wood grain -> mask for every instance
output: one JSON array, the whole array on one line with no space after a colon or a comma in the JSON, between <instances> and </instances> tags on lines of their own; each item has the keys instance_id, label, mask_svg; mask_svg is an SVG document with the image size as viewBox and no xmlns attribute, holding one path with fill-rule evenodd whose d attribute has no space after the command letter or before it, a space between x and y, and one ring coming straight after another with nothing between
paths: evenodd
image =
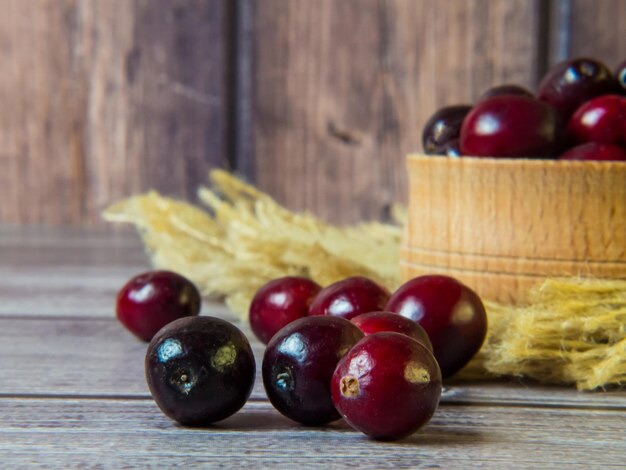
<instances>
[{"instance_id":1,"label":"wood grain","mask_svg":"<svg viewBox=\"0 0 626 470\"><path fill-rule=\"evenodd\" d=\"M441 407L423 430L397 443L373 442L340 421L324 428L311 428L295 425L272 409L269 403L249 403L236 415L207 429L186 429L177 426L161 414L152 402L132 400L80 400L0 399L0 452L5 466L12 467L25 464L70 467L100 466L107 467L160 467L202 465L232 468L320 468L499 468L616 468L622 465L626 446L622 437L623 413L598 410L593 411L491 407Z\"/></svg>"},{"instance_id":2,"label":"wood grain","mask_svg":"<svg viewBox=\"0 0 626 470\"><path fill-rule=\"evenodd\" d=\"M4 189L0 208L0 222L62 224L97 224L102 207L120 198L152 188L180 197L192 197L198 183L203 182L210 167L225 164L225 112L224 42L227 25L224 16L225 0L80 1L68 0L33 2L1 0L0 46L6 66L0 79L0 185Z\"/></svg>"},{"instance_id":3,"label":"wood grain","mask_svg":"<svg viewBox=\"0 0 626 470\"><path fill-rule=\"evenodd\" d=\"M621 0L572 0L571 13L571 23L569 29L570 36L569 53L570 57L588 56L596 58L604 62L613 69L626 60L626 3Z\"/></svg>"},{"instance_id":4,"label":"wood grain","mask_svg":"<svg viewBox=\"0 0 626 470\"><path fill-rule=\"evenodd\" d=\"M463 159L436 159L416 154L409 157L408 164L410 179L409 215L402 255L402 271L405 279L436 271L459 278L475 289L484 298L501 302L521 302L531 287L548 277L585 276L604 278L626 279L626 192L623 184L626 179L626 168L618 163L573 162L569 163L544 160Z\"/></svg>"},{"instance_id":5,"label":"wood grain","mask_svg":"<svg viewBox=\"0 0 626 470\"><path fill-rule=\"evenodd\" d=\"M420 148L421 128L430 115L443 105L471 101L490 85L510 81L533 87L537 77L537 63L539 10L537 1L501 1L475 0L466 2L434 0L423 1L403 0L390 1L362 0L309 2L305 0L264 0L257 5L256 30L254 136L258 184L292 209L313 211L331 220L345 222L385 217L391 204L406 198L405 155Z\"/></svg>"},{"instance_id":6,"label":"wood grain","mask_svg":"<svg viewBox=\"0 0 626 470\"><path fill-rule=\"evenodd\" d=\"M263 391L260 370L263 347L252 335L247 324L236 323L251 340L258 367L255 387L251 399L239 413L207 429L184 429L165 417L150 398L143 375L143 361L146 345L133 338L113 317L112 304L117 284L122 284L131 266L117 250L128 256L139 247L137 238L127 233L108 236L102 232L87 232L70 228L24 229L0 227L0 247L15 252L10 265L5 264L6 256L0 256L0 306L0 459L4 467L111 468L138 468L186 466L289 468L295 467L358 468L581 468L622 466L626 448L621 432L626 408L626 390L606 393L580 393L570 388L541 386L530 382L447 382L436 416L423 430L398 443L372 442L340 420L324 428L303 427L288 420L272 408ZM222 306L205 301L203 313L235 320ZM27 305L30 316L3 310L4 303L15 306ZM19 254L35 250L50 253L37 264L37 258Z\"/></svg>"}]
</instances>

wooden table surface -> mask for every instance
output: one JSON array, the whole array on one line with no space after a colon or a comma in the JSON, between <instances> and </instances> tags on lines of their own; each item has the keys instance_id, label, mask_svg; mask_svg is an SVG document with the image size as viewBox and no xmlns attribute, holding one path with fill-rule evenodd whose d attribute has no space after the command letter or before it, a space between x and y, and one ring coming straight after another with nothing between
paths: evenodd
<instances>
[{"instance_id":1,"label":"wooden table surface","mask_svg":"<svg viewBox=\"0 0 626 470\"><path fill-rule=\"evenodd\" d=\"M121 327L114 317L114 294L129 277L149 267L137 235L131 232L89 232L77 230L0 227L0 467L9 468L37 466L56 467L171 467L175 465L244 468L352 467L359 468L623 468L626 464L626 391L584 394L567 387L547 387L528 382L447 383L438 412L423 430L397 443L373 442L340 421L323 428L306 428L290 421L271 408L258 375L252 396L242 411L208 429L188 429L178 426L160 413L150 396L144 379L143 362L146 347ZM254 340L246 324L241 324L222 305L206 302L202 313L221 316L235 322L252 339L259 371L263 346Z\"/></svg>"}]
</instances>

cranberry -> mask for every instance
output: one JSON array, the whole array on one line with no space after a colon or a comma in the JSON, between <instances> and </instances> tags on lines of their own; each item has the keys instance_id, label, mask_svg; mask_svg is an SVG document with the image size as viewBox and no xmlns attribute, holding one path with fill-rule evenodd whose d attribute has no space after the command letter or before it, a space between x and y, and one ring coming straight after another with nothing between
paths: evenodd
<instances>
[{"instance_id":1,"label":"cranberry","mask_svg":"<svg viewBox=\"0 0 626 470\"><path fill-rule=\"evenodd\" d=\"M618 91L622 94L626 94L626 61L617 67L615 74L618 84Z\"/></svg>"},{"instance_id":2,"label":"cranberry","mask_svg":"<svg viewBox=\"0 0 626 470\"><path fill-rule=\"evenodd\" d=\"M586 102L578 108L569 121L567 128L567 134L570 141L577 143L594 142L608 144L618 144L626 139L622 129L626 120L626 98L618 95L604 95Z\"/></svg>"},{"instance_id":3,"label":"cranberry","mask_svg":"<svg viewBox=\"0 0 626 470\"><path fill-rule=\"evenodd\" d=\"M560 160L578 160L589 161L593 160L602 161L626 161L626 150L618 146L607 144L602 144L594 142L590 142L585 144L579 145L568 150L559 157Z\"/></svg>"},{"instance_id":4,"label":"cranberry","mask_svg":"<svg viewBox=\"0 0 626 470\"><path fill-rule=\"evenodd\" d=\"M177 273L166 271L153 271L138 275L129 280L117 295L116 304L117 318L125 327L139 338L147 342L165 325L179 318L197 315L200 310L201 298L197 289L192 282Z\"/></svg>"},{"instance_id":5,"label":"cranberry","mask_svg":"<svg viewBox=\"0 0 626 470\"><path fill-rule=\"evenodd\" d=\"M359 314L382 310L390 295L386 289L368 278L362 277L351 277L330 285L322 289L315 298L312 303L309 310L309 315L328 315L337 316L349 319Z\"/></svg>"},{"instance_id":6,"label":"cranberry","mask_svg":"<svg viewBox=\"0 0 626 470\"><path fill-rule=\"evenodd\" d=\"M337 409L348 423L354 428L376 439L389 440L401 439L415 432L430 420L438 405L441 393L441 374L435 358L423 345L409 337L398 333L386 332L371 335L358 342L339 362L333 375L331 388L333 401Z\"/></svg>"},{"instance_id":7,"label":"cranberry","mask_svg":"<svg viewBox=\"0 0 626 470\"><path fill-rule=\"evenodd\" d=\"M421 343L432 352L433 348L427 333L417 322L401 316L396 313L388 312L373 312L359 315L350 320L366 335L382 332L395 332L403 334L412 338Z\"/></svg>"},{"instance_id":8,"label":"cranberry","mask_svg":"<svg viewBox=\"0 0 626 470\"><path fill-rule=\"evenodd\" d=\"M255 360L249 343L243 333L227 321L211 317L199 316L179 319L169 324L159 331L149 345L145 361L147 383L154 399L164 414L182 424L191 426L206 425L224 419L238 411L245 403L251 393L255 376Z\"/></svg>"},{"instance_id":9,"label":"cranberry","mask_svg":"<svg viewBox=\"0 0 626 470\"><path fill-rule=\"evenodd\" d=\"M252 300L249 312L249 318L251 329L260 341L267 344L273 335L286 325L297 319L308 315L309 307L314 297L321 289L318 284L306 278L298 277L283 277L269 282L259 289Z\"/></svg>"},{"instance_id":10,"label":"cranberry","mask_svg":"<svg viewBox=\"0 0 626 470\"><path fill-rule=\"evenodd\" d=\"M422 140L423 148L425 153L431 155L444 155L448 154L448 148L451 141L458 140L462 123L465 117L472 108L467 105L456 105L442 108L429 118L423 129Z\"/></svg>"},{"instance_id":11,"label":"cranberry","mask_svg":"<svg viewBox=\"0 0 626 470\"><path fill-rule=\"evenodd\" d=\"M453 158L457 158L462 156L460 148L460 140L457 138L451 140L444 146L443 151L443 155Z\"/></svg>"},{"instance_id":12,"label":"cranberry","mask_svg":"<svg viewBox=\"0 0 626 470\"><path fill-rule=\"evenodd\" d=\"M462 368L475 354L480 348L486 335L487 321L485 309L478 295L465 285L450 277L439 275L429 275L415 278L402 285L391 297L385 309L394 312L418 322L425 329L432 343L435 357L439 363L443 376L447 378Z\"/></svg>"},{"instance_id":13,"label":"cranberry","mask_svg":"<svg viewBox=\"0 0 626 470\"><path fill-rule=\"evenodd\" d=\"M502 96L515 95L524 96L532 98L533 94L525 88L518 85L512 84L507 84L494 87L487 90L479 97L478 102L497 96Z\"/></svg>"},{"instance_id":14,"label":"cranberry","mask_svg":"<svg viewBox=\"0 0 626 470\"><path fill-rule=\"evenodd\" d=\"M557 64L545 75L541 82L538 95L539 99L554 106L560 114L563 123L567 122L572 113L583 103L597 96L614 93L616 89L616 81L613 75L606 65L593 59L583 58L576 58Z\"/></svg>"},{"instance_id":15,"label":"cranberry","mask_svg":"<svg viewBox=\"0 0 626 470\"><path fill-rule=\"evenodd\" d=\"M489 98L477 104L468 115L463 123L460 141L462 155L492 157L549 157L557 154L560 146L561 134L561 128L557 114L552 107L538 100L524 96L508 95Z\"/></svg>"},{"instance_id":16,"label":"cranberry","mask_svg":"<svg viewBox=\"0 0 626 470\"><path fill-rule=\"evenodd\" d=\"M291 323L277 333L270 341L265 351L262 368L263 380L267 396L274 407L284 415L293 420L308 425L321 425L340 418L332 402L330 391L330 380L339 359L355 344L363 337L363 333L352 323L342 318L325 316L304 317Z\"/></svg>"}]
</instances>

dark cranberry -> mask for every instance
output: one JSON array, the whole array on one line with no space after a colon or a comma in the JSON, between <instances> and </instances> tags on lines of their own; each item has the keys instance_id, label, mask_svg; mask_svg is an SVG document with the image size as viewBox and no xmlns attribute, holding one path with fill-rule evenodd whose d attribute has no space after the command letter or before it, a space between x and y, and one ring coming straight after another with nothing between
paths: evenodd
<instances>
[{"instance_id":1,"label":"dark cranberry","mask_svg":"<svg viewBox=\"0 0 626 470\"><path fill-rule=\"evenodd\" d=\"M576 58L557 64L544 76L539 87L538 95L539 99L555 107L559 113L563 123L567 122L574 111L583 103L597 96L614 93L617 86L615 78L606 65L593 59L585 58Z\"/></svg>"},{"instance_id":2,"label":"dark cranberry","mask_svg":"<svg viewBox=\"0 0 626 470\"><path fill-rule=\"evenodd\" d=\"M618 95L604 95L586 102L580 106L570 119L567 128L567 135L569 140L574 143L579 143L594 142L608 144L618 144L625 140L626 143L626 137L623 133L623 126L626 119L626 98Z\"/></svg>"},{"instance_id":3,"label":"dark cranberry","mask_svg":"<svg viewBox=\"0 0 626 470\"><path fill-rule=\"evenodd\" d=\"M330 285L322 289L314 299L309 310L309 315L328 315L337 316L349 319L359 314L382 310L388 299L390 294L386 289L368 278L362 277L351 277Z\"/></svg>"},{"instance_id":4,"label":"dark cranberry","mask_svg":"<svg viewBox=\"0 0 626 470\"><path fill-rule=\"evenodd\" d=\"M456 105L442 108L432 115L425 125L422 134L422 142L424 153L432 155L447 155L450 141L458 140L462 123L465 117L472 108L467 105Z\"/></svg>"},{"instance_id":5,"label":"dark cranberry","mask_svg":"<svg viewBox=\"0 0 626 470\"><path fill-rule=\"evenodd\" d=\"M333 376L331 389L333 401L338 411L351 426L373 438L383 440L394 440L403 438L415 432L429 421L437 408L441 393L441 374L435 358L423 345L409 337L398 333L387 332L373 334L358 342L338 364Z\"/></svg>"},{"instance_id":6,"label":"dark cranberry","mask_svg":"<svg viewBox=\"0 0 626 470\"><path fill-rule=\"evenodd\" d=\"M559 157L560 160L604 161L626 161L626 150L618 146L607 144L602 144L594 142L590 142L585 144L579 145L568 150Z\"/></svg>"},{"instance_id":7,"label":"dark cranberry","mask_svg":"<svg viewBox=\"0 0 626 470\"><path fill-rule=\"evenodd\" d=\"M373 312L359 315L350 320L366 335L382 332L394 332L403 334L412 338L423 344L429 351L433 351L432 345L427 333L418 323L414 321L392 312Z\"/></svg>"},{"instance_id":8,"label":"dark cranberry","mask_svg":"<svg viewBox=\"0 0 626 470\"><path fill-rule=\"evenodd\" d=\"M228 322L214 317L199 316L179 319L169 324L157 333L149 345L145 361L146 376L148 385L155 401L164 414L184 425L196 426L205 425L224 419L238 411L245 403L251 393L255 376L255 360L249 343L244 334Z\"/></svg>"},{"instance_id":9,"label":"dark cranberry","mask_svg":"<svg viewBox=\"0 0 626 470\"><path fill-rule=\"evenodd\" d=\"M485 309L478 295L465 285L450 277L438 275L416 277L402 285L391 297L385 309L398 313L417 322L425 329L432 343L435 356L440 366L444 377L450 376L462 368L475 354L480 348L485 338L487 327L487 319Z\"/></svg>"},{"instance_id":10,"label":"dark cranberry","mask_svg":"<svg viewBox=\"0 0 626 470\"><path fill-rule=\"evenodd\" d=\"M486 99L498 96L502 96L515 95L524 96L532 98L534 95L530 91L525 88L518 85L512 84L507 84L494 87L487 90L481 95L477 101L478 102L482 101Z\"/></svg>"},{"instance_id":11,"label":"dark cranberry","mask_svg":"<svg viewBox=\"0 0 626 470\"><path fill-rule=\"evenodd\" d=\"M460 149L460 141L458 138L449 141L447 145L445 145L443 151L443 155L453 158L457 158L463 155Z\"/></svg>"},{"instance_id":12,"label":"dark cranberry","mask_svg":"<svg viewBox=\"0 0 626 470\"><path fill-rule=\"evenodd\" d=\"M286 325L297 319L308 315L309 307L314 297L322 289L319 285L309 279L300 277L283 277L269 282L259 289L252 300L249 312L249 318L251 329L260 341L267 344L273 335Z\"/></svg>"},{"instance_id":13,"label":"dark cranberry","mask_svg":"<svg viewBox=\"0 0 626 470\"><path fill-rule=\"evenodd\" d=\"M342 318L325 316L316 316L299 319L291 323L274 335L266 348L263 360L262 372L265 389L270 402L279 412L293 420L306 425L322 425L340 418L332 402L330 391L330 380L339 359L355 344L363 337L363 333L352 323Z\"/></svg>"},{"instance_id":14,"label":"dark cranberry","mask_svg":"<svg viewBox=\"0 0 626 470\"><path fill-rule=\"evenodd\" d=\"M616 68L615 76L618 82L618 92L622 94L622 95L626 94L626 61Z\"/></svg>"},{"instance_id":15,"label":"dark cranberry","mask_svg":"<svg viewBox=\"0 0 626 470\"><path fill-rule=\"evenodd\" d=\"M116 313L119 320L125 327L139 338L147 342L164 326L179 318L196 315L200 312L201 297L197 289L192 282L177 273L166 271L155 271L144 273L130 279L117 295L116 304Z\"/></svg>"},{"instance_id":16,"label":"dark cranberry","mask_svg":"<svg viewBox=\"0 0 626 470\"><path fill-rule=\"evenodd\" d=\"M557 155L561 142L561 126L555 110L550 106L535 99L522 96L509 95L489 98L477 104L468 115L463 123L460 142L463 155L491 157L549 157Z\"/></svg>"}]
</instances>

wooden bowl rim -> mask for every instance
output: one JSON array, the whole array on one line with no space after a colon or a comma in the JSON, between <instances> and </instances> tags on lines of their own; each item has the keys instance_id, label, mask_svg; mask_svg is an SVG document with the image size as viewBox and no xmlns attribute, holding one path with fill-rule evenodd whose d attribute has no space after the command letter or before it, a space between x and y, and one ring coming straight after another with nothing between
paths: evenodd
<instances>
[{"instance_id":1,"label":"wooden bowl rim","mask_svg":"<svg viewBox=\"0 0 626 470\"><path fill-rule=\"evenodd\" d=\"M520 158L473 157L464 157L456 158L441 156L428 155L415 152L407 155L407 161L422 162L428 161L435 165L460 166L492 168L496 167L511 168L535 168L539 169L548 168L560 171L566 171L572 169L578 170L584 168L593 171L600 171L604 172L608 170L626 172L626 162L622 161L587 161L565 160L542 159Z\"/></svg>"}]
</instances>

